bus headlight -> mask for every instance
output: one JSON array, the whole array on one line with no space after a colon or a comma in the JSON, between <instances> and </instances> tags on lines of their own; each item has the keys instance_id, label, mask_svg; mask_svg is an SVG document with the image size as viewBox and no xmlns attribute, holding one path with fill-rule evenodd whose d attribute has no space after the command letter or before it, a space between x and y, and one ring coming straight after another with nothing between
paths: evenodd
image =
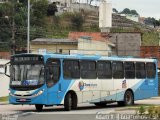
<instances>
[{"instance_id":1,"label":"bus headlight","mask_svg":"<svg viewBox=\"0 0 160 120\"><path fill-rule=\"evenodd\" d=\"M40 90L39 92L33 95L35 97L41 95L44 91L45 90Z\"/></svg>"}]
</instances>

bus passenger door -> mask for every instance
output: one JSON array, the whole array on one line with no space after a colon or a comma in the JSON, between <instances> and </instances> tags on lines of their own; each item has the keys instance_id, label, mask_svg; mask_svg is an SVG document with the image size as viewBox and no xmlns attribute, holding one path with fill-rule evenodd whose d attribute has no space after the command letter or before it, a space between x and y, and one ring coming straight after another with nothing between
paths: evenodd
<instances>
[{"instance_id":1,"label":"bus passenger door","mask_svg":"<svg viewBox=\"0 0 160 120\"><path fill-rule=\"evenodd\" d=\"M48 59L46 65L46 79L47 89L48 87L47 92L47 97L48 95L47 101L48 105L59 104L60 104L60 101L62 100L58 99L58 97L60 85L59 81L60 77L60 60L56 59Z\"/></svg>"}]
</instances>

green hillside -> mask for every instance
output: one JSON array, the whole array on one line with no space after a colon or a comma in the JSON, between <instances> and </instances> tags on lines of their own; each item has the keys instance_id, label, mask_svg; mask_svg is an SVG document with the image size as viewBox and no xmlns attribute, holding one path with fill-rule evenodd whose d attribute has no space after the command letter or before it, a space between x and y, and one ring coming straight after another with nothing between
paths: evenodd
<instances>
[{"instance_id":1,"label":"green hillside","mask_svg":"<svg viewBox=\"0 0 160 120\"><path fill-rule=\"evenodd\" d=\"M36 38L64 38L68 37L68 33L72 31L78 31L95 32L99 32L100 30L98 26L98 15L93 12L84 11L72 13L64 12L65 13L58 15L54 15L57 13L56 6L53 4L49 4L47 0L36 0L38 1L31 0L31 15L30 25L31 23L30 32L30 39L32 40ZM20 3L17 3L13 0L9 2L4 4L0 4L0 29L1 33L0 38L0 51L10 51L11 48L16 49L22 48L26 47L27 43L27 4L25 0L21 0ZM116 14L112 14L113 21L112 19L113 27L111 28L111 32L141 32L142 34L142 45L158 45L158 33L152 28L146 26L142 24L135 22L134 22Z\"/></svg>"}]
</instances>

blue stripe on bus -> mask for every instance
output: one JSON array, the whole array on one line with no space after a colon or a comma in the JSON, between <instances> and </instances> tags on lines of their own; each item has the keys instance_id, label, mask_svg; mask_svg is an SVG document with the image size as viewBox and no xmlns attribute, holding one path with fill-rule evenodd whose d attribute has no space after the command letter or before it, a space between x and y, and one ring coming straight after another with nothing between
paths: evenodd
<instances>
[{"instance_id":1,"label":"blue stripe on bus","mask_svg":"<svg viewBox=\"0 0 160 120\"><path fill-rule=\"evenodd\" d=\"M143 90L142 88L145 84L145 81L147 80L141 80L140 82L135 85L131 88L129 89L132 89L134 93L134 100L139 100L151 97L157 96L158 95L158 91L156 88L155 90L151 89L151 90L146 87L147 88ZM119 92L115 94L108 96L93 100L89 101L92 103L96 102L100 102L101 100L112 101L123 101L124 99L124 95L126 91L126 90Z\"/></svg>"}]
</instances>

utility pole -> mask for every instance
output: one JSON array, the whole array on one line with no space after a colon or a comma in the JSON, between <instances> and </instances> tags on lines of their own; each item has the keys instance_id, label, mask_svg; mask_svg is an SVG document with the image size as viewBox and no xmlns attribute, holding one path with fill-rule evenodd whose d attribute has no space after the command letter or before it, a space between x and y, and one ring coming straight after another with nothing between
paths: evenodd
<instances>
[{"instance_id":1,"label":"utility pole","mask_svg":"<svg viewBox=\"0 0 160 120\"><path fill-rule=\"evenodd\" d=\"M27 53L31 52L30 51L30 0L28 0L28 21L27 34Z\"/></svg>"},{"instance_id":2,"label":"utility pole","mask_svg":"<svg viewBox=\"0 0 160 120\"><path fill-rule=\"evenodd\" d=\"M116 53L118 57L118 35L116 35Z\"/></svg>"},{"instance_id":3,"label":"utility pole","mask_svg":"<svg viewBox=\"0 0 160 120\"><path fill-rule=\"evenodd\" d=\"M13 9L12 18L12 23L11 27L12 31L11 29L12 33L11 44L12 49L11 47L11 53L12 55L15 54L16 45L15 44L15 21L14 17L15 13L15 2L17 1L13 0L12 0L12 4L13 6L12 11Z\"/></svg>"}]
</instances>

